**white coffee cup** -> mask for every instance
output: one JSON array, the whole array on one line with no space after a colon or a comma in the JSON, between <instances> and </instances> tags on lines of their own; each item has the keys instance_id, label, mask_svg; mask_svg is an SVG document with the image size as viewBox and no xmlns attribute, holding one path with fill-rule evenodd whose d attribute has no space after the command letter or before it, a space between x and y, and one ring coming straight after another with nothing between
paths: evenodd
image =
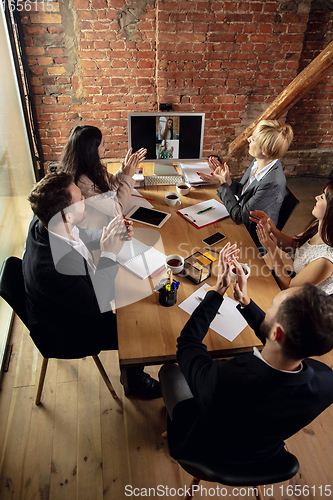
<instances>
[{"instance_id":1,"label":"white coffee cup","mask_svg":"<svg viewBox=\"0 0 333 500\"><path fill-rule=\"evenodd\" d=\"M188 194L189 193L191 189L191 185L189 183L182 181L184 182L180 182L176 185L176 189L179 194L184 196Z\"/></svg>"},{"instance_id":2,"label":"white coffee cup","mask_svg":"<svg viewBox=\"0 0 333 500\"><path fill-rule=\"evenodd\" d=\"M181 272L183 270L184 264L184 259L181 255L173 254L166 257L166 264L167 268L170 268L173 274L177 274Z\"/></svg>"},{"instance_id":3,"label":"white coffee cup","mask_svg":"<svg viewBox=\"0 0 333 500\"><path fill-rule=\"evenodd\" d=\"M167 192L164 198L167 205L170 206L180 205L181 203L180 199L180 195L176 192Z\"/></svg>"},{"instance_id":4,"label":"white coffee cup","mask_svg":"<svg viewBox=\"0 0 333 500\"><path fill-rule=\"evenodd\" d=\"M247 264L243 263L239 264L241 265L247 278L249 277L251 273L251 269L250 268ZM235 271L236 271L235 266L232 265L230 269L230 275L233 280L236 280L237 275Z\"/></svg>"}]
</instances>

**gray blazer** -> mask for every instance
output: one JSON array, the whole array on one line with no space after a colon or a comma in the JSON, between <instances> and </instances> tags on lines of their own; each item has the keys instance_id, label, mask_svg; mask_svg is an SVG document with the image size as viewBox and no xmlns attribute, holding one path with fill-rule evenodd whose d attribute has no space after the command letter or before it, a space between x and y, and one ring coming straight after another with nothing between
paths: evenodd
<instances>
[{"instance_id":1,"label":"gray blazer","mask_svg":"<svg viewBox=\"0 0 333 500\"><path fill-rule=\"evenodd\" d=\"M281 162L278 159L266 175L260 181L254 180L242 195L242 190L244 186L249 178L253 164L255 160L253 161L239 182L233 180L230 187L226 182L218 188L217 193L220 198L226 207L233 221L237 224L244 223L247 228L251 233L250 229L252 224L249 220L250 211L257 210L265 211L275 224L277 223L280 210L285 195L286 187L286 179Z\"/></svg>"}]
</instances>

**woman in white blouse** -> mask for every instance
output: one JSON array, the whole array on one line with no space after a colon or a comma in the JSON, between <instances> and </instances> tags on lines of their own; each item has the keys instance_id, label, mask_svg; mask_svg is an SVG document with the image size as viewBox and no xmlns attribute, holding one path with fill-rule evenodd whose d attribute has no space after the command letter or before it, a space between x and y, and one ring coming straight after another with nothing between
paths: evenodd
<instances>
[{"instance_id":1,"label":"woman in white blouse","mask_svg":"<svg viewBox=\"0 0 333 500\"><path fill-rule=\"evenodd\" d=\"M307 282L318 286L329 294L333 294L333 179L327 183L322 193L315 197L316 203L312 212L315 219L301 235L293 237L288 236L279 231L264 211L251 211L251 220L257 223L257 234L260 242L267 251L271 259L276 278L281 288L285 289L292 286L300 286ZM296 276L291 278L285 267L278 251L277 247L290 254L294 255L294 269Z\"/></svg>"},{"instance_id":2,"label":"woman in white blouse","mask_svg":"<svg viewBox=\"0 0 333 500\"><path fill-rule=\"evenodd\" d=\"M106 165L102 163L105 152L104 140L100 129L94 126L84 125L74 127L64 148L57 171L64 171L73 175L75 184L79 187L83 196L90 201L86 202L87 220L85 227L98 229L108 225L110 219L118 214L118 203L121 213L125 210L135 184L133 177L139 164L145 157L146 149L142 148L134 154L131 147L127 153L118 172L114 175L108 172Z\"/></svg>"}]
</instances>

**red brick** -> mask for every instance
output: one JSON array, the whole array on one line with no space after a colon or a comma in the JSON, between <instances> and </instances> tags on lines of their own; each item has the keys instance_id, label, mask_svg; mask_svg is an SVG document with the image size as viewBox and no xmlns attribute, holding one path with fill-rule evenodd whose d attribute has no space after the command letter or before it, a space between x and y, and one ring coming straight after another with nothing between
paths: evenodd
<instances>
[{"instance_id":1,"label":"red brick","mask_svg":"<svg viewBox=\"0 0 333 500\"><path fill-rule=\"evenodd\" d=\"M46 27L38 26L27 26L23 29L26 33L34 35L38 35L43 34L47 32L47 28Z\"/></svg>"},{"instance_id":2,"label":"red brick","mask_svg":"<svg viewBox=\"0 0 333 500\"><path fill-rule=\"evenodd\" d=\"M122 8L126 5L125 4L124 0L109 0L109 7L116 9L124 9Z\"/></svg>"},{"instance_id":3,"label":"red brick","mask_svg":"<svg viewBox=\"0 0 333 500\"><path fill-rule=\"evenodd\" d=\"M32 14L30 15L30 19L31 23L36 24L61 24L62 20L62 16L59 14L47 13L43 12L43 13L36 14Z\"/></svg>"},{"instance_id":4,"label":"red brick","mask_svg":"<svg viewBox=\"0 0 333 500\"><path fill-rule=\"evenodd\" d=\"M49 66L53 64L53 58L49 57L38 57L37 60L39 65L44 66L42 65L46 65Z\"/></svg>"},{"instance_id":5,"label":"red brick","mask_svg":"<svg viewBox=\"0 0 333 500\"><path fill-rule=\"evenodd\" d=\"M48 25L47 31L51 34L59 34L64 32L64 29L60 27L56 26L51 26L53 25L49 26Z\"/></svg>"},{"instance_id":6,"label":"red brick","mask_svg":"<svg viewBox=\"0 0 333 500\"><path fill-rule=\"evenodd\" d=\"M33 92L33 94L38 94L43 95L45 92L43 87L39 87L33 86L32 90Z\"/></svg>"},{"instance_id":7,"label":"red brick","mask_svg":"<svg viewBox=\"0 0 333 500\"><path fill-rule=\"evenodd\" d=\"M45 51L43 47L26 47L25 50L25 52L27 56L30 56L37 55L35 56L42 55L46 52Z\"/></svg>"},{"instance_id":8,"label":"red brick","mask_svg":"<svg viewBox=\"0 0 333 500\"><path fill-rule=\"evenodd\" d=\"M91 60L85 59L81 62L83 68L95 68L96 66L95 62Z\"/></svg>"},{"instance_id":9,"label":"red brick","mask_svg":"<svg viewBox=\"0 0 333 500\"><path fill-rule=\"evenodd\" d=\"M88 9L89 7L89 0L74 0L74 7L77 9Z\"/></svg>"},{"instance_id":10,"label":"red brick","mask_svg":"<svg viewBox=\"0 0 333 500\"><path fill-rule=\"evenodd\" d=\"M63 55L65 52L65 48L63 47L48 47L47 49L47 53L51 55Z\"/></svg>"},{"instance_id":11,"label":"red brick","mask_svg":"<svg viewBox=\"0 0 333 500\"><path fill-rule=\"evenodd\" d=\"M47 69L48 74L51 75L59 75L65 73L66 73L66 71L64 67L60 66L58 67L52 67Z\"/></svg>"},{"instance_id":12,"label":"red brick","mask_svg":"<svg viewBox=\"0 0 333 500\"><path fill-rule=\"evenodd\" d=\"M68 58L66 57L55 57L54 59L54 63L57 64L66 64L68 62Z\"/></svg>"},{"instance_id":13,"label":"red brick","mask_svg":"<svg viewBox=\"0 0 333 500\"><path fill-rule=\"evenodd\" d=\"M43 75L44 71L44 69L40 67L30 67L30 70L31 74L36 75Z\"/></svg>"}]
</instances>

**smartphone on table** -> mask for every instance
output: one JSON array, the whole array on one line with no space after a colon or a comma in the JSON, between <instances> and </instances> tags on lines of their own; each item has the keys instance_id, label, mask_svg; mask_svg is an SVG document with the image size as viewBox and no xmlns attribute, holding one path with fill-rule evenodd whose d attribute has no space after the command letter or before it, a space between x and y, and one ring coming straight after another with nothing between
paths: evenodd
<instances>
[{"instance_id":1,"label":"smartphone on table","mask_svg":"<svg viewBox=\"0 0 333 500\"><path fill-rule=\"evenodd\" d=\"M226 238L222 233L218 232L215 233L202 240L204 244L208 246L212 246L218 243Z\"/></svg>"}]
</instances>

